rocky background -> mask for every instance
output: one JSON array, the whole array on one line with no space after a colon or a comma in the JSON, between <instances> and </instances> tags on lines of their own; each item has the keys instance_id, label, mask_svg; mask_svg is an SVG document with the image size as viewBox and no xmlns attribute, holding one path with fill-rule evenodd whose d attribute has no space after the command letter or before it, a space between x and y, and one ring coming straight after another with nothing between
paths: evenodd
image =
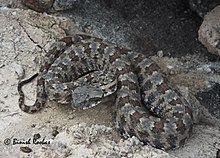
<instances>
[{"instance_id":1,"label":"rocky background","mask_svg":"<svg viewBox=\"0 0 220 158\"><path fill-rule=\"evenodd\" d=\"M0 117L1 127L0 146L1 152L0 157L132 157L216 157L220 144L219 120L220 116L220 64L219 59L220 53L220 13L219 0L191 0L187 1L181 0L173 1L169 0L165 1L159 0L152 1L148 0L127 1L123 0L108 1L100 0L87 1L77 0L73 1L69 0L25 0L21 1L17 0L10 1L0 0L0 22L0 47L1 51L0 62ZM167 77L179 87L188 98L199 110L194 111L199 115L192 136L182 148L166 153L146 145L144 146L135 138L124 140L119 137L114 129L111 112L114 107L110 97L103 105L83 111L73 110L68 107L63 107L49 102L46 107L40 114L29 115L20 111L17 104L18 95L16 86L19 79L31 76L39 70L39 66L50 44L58 39L79 32L84 32L135 50L145 54L157 62ZM14 138L26 140L36 138L40 140L45 139L48 143L42 145L30 144L12 145ZM35 82L23 88L27 97L27 103L31 104L35 99ZM28 9L28 7L40 13ZM9 139L10 144L6 145Z\"/></svg>"}]
</instances>

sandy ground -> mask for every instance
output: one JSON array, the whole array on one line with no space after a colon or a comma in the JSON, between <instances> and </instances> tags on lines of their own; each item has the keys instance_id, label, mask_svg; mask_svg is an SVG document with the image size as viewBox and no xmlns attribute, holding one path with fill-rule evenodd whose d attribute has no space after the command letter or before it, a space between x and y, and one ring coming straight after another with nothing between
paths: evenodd
<instances>
[{"instance_id":1,"label":"sandy ground","mask_svg":"<svg viewBox=\"0 0 220 158\"><path fill-rule=\"evenodd\" d=\"M74 23L64 18L60 18L17 9L15 10L5 8L1 8L0 13L0 47L1 51L0 62L0 148L1 152L0 157L25 157L104 157L171 157L184 158L189 157L214 158L220 145L220 139L219 122L211 117L201 120L207 124L201 123L197 123L191 136L184 147L171 151L165 152L146 145L144 147L135 137L127 140L120 139L115 130L111 112L113 107L111 98L106 99L106 102L96 107L86 110L73 110L66 106L61 106L54 103L48 102L45 109L41 112L36 114L30 115L23 112L19 109L17 101L18 99L17 84L20 78L28 77L38 72L40 64L44 55L50 44L58 38L66 36L66 30L76 32L79 30ZM212 64L206 61L202 62L194 56L189 55L182 59L162 57L159 52L158 56L151 57L160 65L171 80L181 87L188 87L190 92L195 93L199 90L208 86L208 81L214 81L220 83L220 76L217 74L210 75L211 71L207 65ZM34 82L24 87L24 92L27 96L26 103L31 105L35 99L35 89L36 83ZM35 137L40 137L38 144L32 142ZM27 144L16 144L16 139L21 141Z\"/></svg>"}]
</instances>

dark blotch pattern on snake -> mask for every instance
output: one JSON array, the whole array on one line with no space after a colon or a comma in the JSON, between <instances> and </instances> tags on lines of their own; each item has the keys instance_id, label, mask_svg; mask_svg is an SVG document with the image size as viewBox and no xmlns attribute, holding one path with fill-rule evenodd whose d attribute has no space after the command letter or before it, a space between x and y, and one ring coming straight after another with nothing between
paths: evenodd
<instances>
[{"instance_id":1,"label":"dark blotch pattern on snake","mask_svg":"<svg viewBox=\"0 0 220 158\"><path fill-rule=\"evenodd\" d=\"M192 131L193 123L192 109L180 93L163 75L157 64L142 54L134 52L124 48L119 47L113 44L109 44L98 38L80 34L73 37L66 37L53 44L46 55L39 72L37 82L37 96L34 105L30 106L25 105L24 100L24 94L22 91L22 86L34 79L37 75L25 81L19 82L18 87L18 91L20 96L19 101L19 106L24 112L31 113L39 111L44 105L47 99L63 104L70 104L75 108L87 108L100 103L102 98L114 93L116 93L115 104L116 127L122 136L127 137L136 136L143 142L158 148L166 150L176 148L183 145L185 141L189 136Z\"/></svg>"}]
</instances>

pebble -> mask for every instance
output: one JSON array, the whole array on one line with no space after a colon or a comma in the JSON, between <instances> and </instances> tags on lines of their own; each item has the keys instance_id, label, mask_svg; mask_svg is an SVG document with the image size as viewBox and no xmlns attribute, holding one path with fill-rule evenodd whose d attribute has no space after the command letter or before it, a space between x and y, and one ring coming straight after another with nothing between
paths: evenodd
<instances>
[{"instance_id":1,"label":"pebble","mask_svg":"<svg viewBox=\"0 0 220 158\"><path fill-rule=\"evenodd\" d=\"M36 139L34 140L41 138L41 135L38 133L33 135L33 139Z\"/></svg>"},{"instance_id":2,"label":"pebble","mask_svg":"<svg viewBox=\"0 0 220 158\"><path fill-rule=\"evenodd\" d=\"M4 64L0 64L0 68L4 67L5 65Z\"/></svg>"},{"instance_id":3,"label":"pebble","mask_svg":"<svg viewBox=\"0 0 220 158\"><path fill-rule=\"evenodd\" d=\"M32 152L32 149L26 146L27 147L20 147L20 150L25 153L29 153Z\"/></svg>"},{"instance_id":4,"label":"pebble","mask_svg":"<svg viewBox=\"0 0 220 158\"><path fill-rule=\"evenodd\" d=\"M161 50L157 52L158 57L163 57L163 51Z\"/></svg>"}]
</instances>

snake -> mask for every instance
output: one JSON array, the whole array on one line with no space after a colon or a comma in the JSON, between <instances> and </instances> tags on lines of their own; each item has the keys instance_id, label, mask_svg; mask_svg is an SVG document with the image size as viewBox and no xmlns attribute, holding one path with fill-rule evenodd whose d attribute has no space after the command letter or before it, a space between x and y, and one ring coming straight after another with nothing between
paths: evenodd
<instances>
[{"instance_id":1,"label":"snake","mask_svg":"<svg viewBox=\"0 0 220 158\"><path fill-rule=\"evenodd\" d=\"M54 101L60 104L67 104L74 108L80 108L85 109L96 105L102 102L103 98L113 95L115 96L112 101L114 108L114 117L115 125L117 130L123 138L128 138L134 136L144 143L163 150L175 149L183 146L192 133L193 127L193 109L175 85L170 82L156 62L145 55L103 40L103 39L85 34L75 34L77 35L64 37L51 45L44 58L40 67L39 72L28 79L19 82L17 87L19 95L19 106L21 110L27 113L34 113L40 111L44 106L47 100ZM25 96L22 90L23 85L28 83L37 77L36 98L34 105L25 105Z\"/></svg>"}]
</instances>

